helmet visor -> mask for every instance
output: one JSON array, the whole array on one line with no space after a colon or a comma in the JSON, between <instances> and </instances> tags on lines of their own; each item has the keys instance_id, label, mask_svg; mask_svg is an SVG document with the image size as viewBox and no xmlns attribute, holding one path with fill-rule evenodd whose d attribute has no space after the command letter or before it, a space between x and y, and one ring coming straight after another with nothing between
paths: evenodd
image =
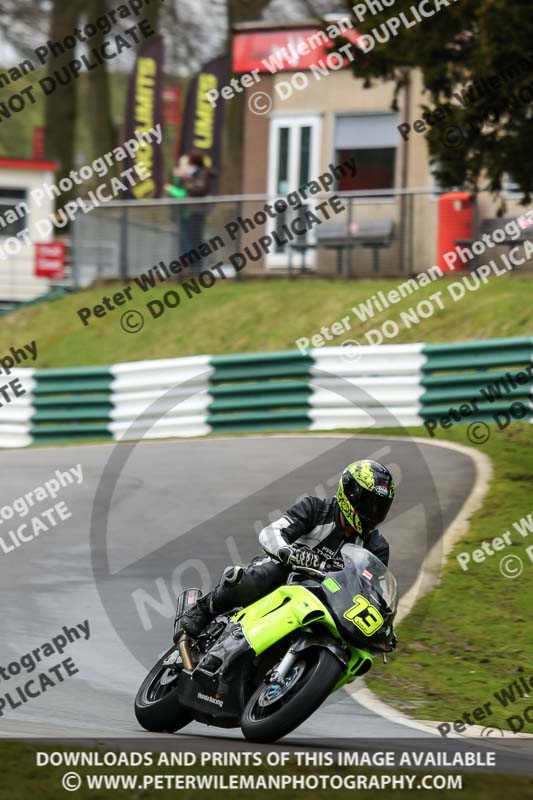
<instances>
[{"instance_id":1,"label":"helmet visor","mask_svg":"<svg viewBox=\"0 0 533 800\"><path fill-rule=\"evenodd\" d=\"M354 500L354 505L357 512L363 517L369 520L376 525L384 521L389 511L393 501L392 497L379 495L369 491L361 487L360 497Z\"/></svg>"},{"instance_id":2,"label":"helmet visor","mask_svg":"<svg viewBox=\"0 0 533 800\"><path fill-rule=\"evenodd\" d=\"M389 511L393 501L393 496L388 496L391 494L390 479L388 475L376 474L375 479L374 491L369 491L353 479L348 479L349 486L345 485L348 490L348 498L353 507L358 514L368 520L374 525L376 525L384 521Z\"/></svg>"}]
</instances>

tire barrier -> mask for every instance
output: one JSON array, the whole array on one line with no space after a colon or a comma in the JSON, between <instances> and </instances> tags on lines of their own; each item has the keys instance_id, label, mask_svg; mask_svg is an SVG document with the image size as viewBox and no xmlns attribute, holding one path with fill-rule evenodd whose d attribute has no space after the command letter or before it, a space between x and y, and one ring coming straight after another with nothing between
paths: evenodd
<instances>
[{"instance_id":1,"label":"tire barrier","mask_svg":"<svg viewBox=\"0 0 533 800\"><path fill-rule=\"evenodd\" d=\"M501 427L506 427L505 418L532 421L533 409L531 400L533 385L533 337L517 337L449 344L426 345L423 350L427 360L423 368L424 375L421 381L423 388L421 416L426 420L446 417L453 410L452 421L472 422L476 421L495 422Z\"/></svg>"},{"instance_id":2,"label":"tire barrier","mask_svg":"<svg viewBox=\"0 0 533 800\"><path fill-rule=\"evenodd\" d=\"M34 395L36 387L35 372L33 368L11 370L8 377L1 376L2 392L0 399L0 447L6 448L23 447L30 445L33 441L31 433L36 410L34 404ZM25 392L19 397L8 393L8 382L17 382L17 387L21 387L20 391Z\"/></svg>"},{"instance_id":3,"label":"tire barrier","mask_svg":"<svg viewBox=\"0 0 533 800\"><path fill-rule=\"evenodd\" d=\"M509 417L511 407L523 409L519 417L512 411L513 418L531 421L533 414L531 399L533 384L533 336L449 344L426 345L422 344L327 347L309 350L256 353L221 356L200 356L121 363L109 367L21 370L15 371L27 393L7 405L0 406L0 447L22 447L30 444L79 440L189 437L218 433L350 429L380 427L431 425L431 420L474 421Z\"/></svg>"}]
</instances>

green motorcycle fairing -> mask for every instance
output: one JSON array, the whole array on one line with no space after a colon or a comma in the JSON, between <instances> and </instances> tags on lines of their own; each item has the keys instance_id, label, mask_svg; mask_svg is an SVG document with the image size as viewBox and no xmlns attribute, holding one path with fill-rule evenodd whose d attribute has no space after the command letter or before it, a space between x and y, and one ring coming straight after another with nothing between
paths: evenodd
<instances>
[{"instance_id":1,"label":"green motorcycle fairing","mask_svg":"<svg viewBox=\"0 0 533 800\"><path fill-rule=\"evenodd\" d=\"M298 584L282 586L233 615L232 620L240 624L246 638L256 655L260 655L287 635L314 623L319 623L324 626L332 639L341 644L346 653L345 672L333 690L334 691L346 683L353 681L358 675L363 674L371 668L373 659L369 652L351 645L342 638L338 631L333 618L326 605L309 590Z\"/></svg>"}]
</instances>

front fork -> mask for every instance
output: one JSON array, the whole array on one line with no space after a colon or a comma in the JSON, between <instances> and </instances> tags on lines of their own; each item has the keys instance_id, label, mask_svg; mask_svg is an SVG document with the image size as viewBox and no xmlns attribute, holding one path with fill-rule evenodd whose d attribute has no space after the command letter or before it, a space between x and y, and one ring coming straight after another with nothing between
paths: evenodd
<instances>
[{"instance_id":1,"label":"front fork","mask_svg":"<svg viewBox=\"0 0 533 800\"><path fill-rule=\"evenodd\" d=\"M342 647L332 640L327 637L317 637L310 631L303 633L296 641L292 643L289 649L277 667L273 669L266 680L271 683L281 683L285 682L290 671L299 658L300 654L307 649L313 646L319 646L324 647L332 652L346 668L348 661L348 656Z\"/></svg>"},{"instance_id":2,"label":"front fork","mask_svg":"<svg viewBox=\"0 0 533 800\"><path fill-rule=\"evenodd\" d=\"M300 654L311 647L322 647L330 651L341 663L345 671L333 691L339 688L346 683L352 682L355 678L364 674L371 669L373 661L372 656L368 651L353 647L345 648L338 642L327 636L317 635L311 632L305 632L293 643L279 664L270 674L266 680L271 683L282 683L286 681L288 673L298 659Z\"/></svg>"},{"instance_id":3,"label":"front fork","mask_svg":"<svg viewBox=\"0 0 533 800\"><path fill-rule=\"evenodd\" d=\"M271 671L267 679L268 683L276 683L281 684L285 682L289 672L296 662L298 657L297 653L294 651L293 646L291 646L277 667Z\"/></svg>"}]
</instances>

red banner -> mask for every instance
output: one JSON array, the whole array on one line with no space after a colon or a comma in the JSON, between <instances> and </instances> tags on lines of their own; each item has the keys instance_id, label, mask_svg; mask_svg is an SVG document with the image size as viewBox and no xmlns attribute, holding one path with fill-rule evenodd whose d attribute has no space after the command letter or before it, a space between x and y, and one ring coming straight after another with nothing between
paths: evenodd
<instances>
[{"instance_id":1,"label":"red banner","mask_svg":"<svg viewBox=\"0 0 533 800\"><path fill-rule=\"evenodd\" d=\"M47 243L35 243L35 264L34 273L35 277L60 279L64 276L65 268L65 246L64 242L51 242Z\"/></svg>"},{"instance_id":2,"label":"red banner","mask_svg":"<svg viewBox=\"0 0 533 800\"><path fill-rule=\"evenodd\" d=\"M309 69L327 56L333 45L333 40L328 38L318 27L304 27L284 30L244 32L237 32L234 37L233 52L233 71L237 73L247 73L256 70L261 73L273 73L283 71L300 71ZM355 44L361 35L351 28L343 32L343 37Z\"/></svg>"},{"instance_id":3,"label":"red banner","mask_svg":"<svg viewBox=\"0 0 533 800\"><path fill-rule=\"evenodd\" d=\"M181 105L182 89L178 86L165 86L163 90L163 121L164 125L173 126L179 126L181 119Z\"/></svg>"}]
</instances>

